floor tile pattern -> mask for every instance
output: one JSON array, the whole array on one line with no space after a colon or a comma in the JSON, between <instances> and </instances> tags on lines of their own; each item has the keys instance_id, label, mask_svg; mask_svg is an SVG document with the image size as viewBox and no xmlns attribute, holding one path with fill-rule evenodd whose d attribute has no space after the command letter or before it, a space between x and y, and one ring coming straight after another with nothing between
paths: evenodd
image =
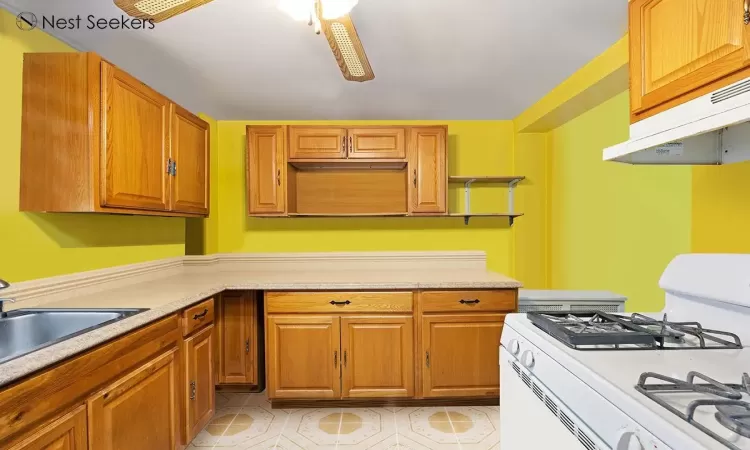
<instances>
[{"instance_id":1,"label":"floor tile pattern","mask_svg":"<svg viewBox=\"0 0 750 450\"><path fill-rule=\"evenodd\" d=\"M499 450L499 410L498 406L476 407L353 408L287 409L272 409L265 394L218 393L216 397L217 410L213 419L188 446L187 450L273 450Z\"/></svg>"}]
</instances>

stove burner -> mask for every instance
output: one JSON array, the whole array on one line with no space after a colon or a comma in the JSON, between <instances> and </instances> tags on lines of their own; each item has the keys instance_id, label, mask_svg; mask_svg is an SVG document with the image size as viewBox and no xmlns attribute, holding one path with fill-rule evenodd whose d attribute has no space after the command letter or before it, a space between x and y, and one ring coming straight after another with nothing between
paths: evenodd
<instances>
[{"instance_id":1,"label":"stove burner","mask_svg":"<svg viewBox=\"0 0 750 450\"><path fill-rule=\"evenodd\" d=\"M695 413L698 408L709 406L714 406L717 411L714 416L720 424L739 435L750 438L750 403L742 401L743 393L750 393L750 377L747 373L743 374L741 384L724 384L698 372L689 372L685 381L650 372L646 372L641 375L635 389L668 410L732 450L741 450L736 445L713 431L695 419ZM706 397L691 401L685 411L681 411L660 397L679 393L692 392L706 394ZM666 382L664 383L646 383L651 378ZM706 382L698 383L696 378Z\"/></svg>"},{"instance_id":2,"label":"stove burner","mask_svg":"<svg viewBox=\"0 0 750 450\"><path fill-rule=\"evenodd\" d=\"M742 347L739 337L734 334L717 330L707 329L697 322L669 322L666 313L661 321L639 314L628 316L610 314L599 311L565 313L545 312L528 312L527 316L531 322L569 347L579 350L605 350L620 349L625 350L662 349L737 349Z\"/></svg>"},{"instance_id":3,"label":"stove burner","mask_svg":"<svg viewBox=\"0 0 750 450\"><path fill-rule=\"evenodd\" d=\"M750 438L750 403L745 403L742 405L720 405L716 406L717 411L715 416L719 423L736 433L748 438Z\"/></svg>"}]
</instances>

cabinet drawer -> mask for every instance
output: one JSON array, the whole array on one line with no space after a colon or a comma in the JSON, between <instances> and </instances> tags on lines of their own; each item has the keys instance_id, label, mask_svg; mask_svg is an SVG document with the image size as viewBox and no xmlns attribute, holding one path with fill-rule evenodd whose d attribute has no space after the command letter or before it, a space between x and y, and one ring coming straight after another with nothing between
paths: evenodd
<instances>
[{"instance_id":1,"label":"cabinet drawer","mask_svg":"<svg viewBox=\"0 0 750 450\"><path fill-rule=\"evenodd\" d=\"M269 292L266 296L268 313L337 313L366 312L370 313L411 312L413 293L409 292Z\"/></svg>"},{"instance_id":2,"label":"cabinet drawer","mask_svg":"<svg viewBox=\"0 0 750 450\"><path fill-rule=\"evenodd\" d=\"M435 312L471 312L512 311L516 310L517 290L490 290L488 291L428 291L420 293L420 299L422 307L422 311L426 313Z\"/></svg>"},{"instance_id":3,"label":"cabinet drawer","mask_svg":"<svg viewBox=\"0 0 750 450\"><path fill-rule=\"evenodd\" d=\"M187 336L198 329L214 322L214 300L212 298L192 306L183 311L183 336Z\"/></svg>"}]
</instances>

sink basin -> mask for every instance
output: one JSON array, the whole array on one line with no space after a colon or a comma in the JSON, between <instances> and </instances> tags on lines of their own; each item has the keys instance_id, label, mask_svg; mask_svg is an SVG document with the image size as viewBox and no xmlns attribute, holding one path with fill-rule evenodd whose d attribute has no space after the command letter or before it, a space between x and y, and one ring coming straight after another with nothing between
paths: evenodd
<instances>
[{"instance_id":1,"label":"sink basin","mask_svg":"<svg viewBox=\"0 0 750 450\"><path fill-rule=\"evenodd\" d=\"M96 309L92 310L72 309L22 309L6 313L8 317L0 318L0 364L34 351L137 314L146 309Z\"/></svg>"}]
</instances>

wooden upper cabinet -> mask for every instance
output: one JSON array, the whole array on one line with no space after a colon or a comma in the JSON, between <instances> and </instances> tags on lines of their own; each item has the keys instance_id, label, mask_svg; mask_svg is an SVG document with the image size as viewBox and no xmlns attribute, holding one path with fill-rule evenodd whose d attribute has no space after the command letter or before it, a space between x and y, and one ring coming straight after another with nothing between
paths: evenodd
<instances>
[{"instance_id":1,"label":"wooden upper cabinet","mask_svg":"<svg viewBox=\"0 0 750 450\"><path fill-rule=\"evenodd\" d=\"M24 55L22 113L20 210L38 212L92 212L189 217L208 214L208 127L206 123L176 105L164 96L94 53L29 53ZM177 159L179 169L175 175L170 162Z\"/></svg>"},{"instance_id":2,"label":"wooden upper cabinet","mask_svg":"<svg viewBox=\"0 0 750 450\"><path fill-rule=\"evenodd\" d=\"M422 346L421 350L422 370L422 393L424 397L450 397L497 396L499 392L499 348L504 318L504 314L458 314L446 315L424 316L422 320Z\"/></svg>"},{"instance_id":3,"label":"wooden upper cabinet","mask_svg":"<svg viewBox=\"0 0 750 450\"><path fill-rule=\"evenodd\" d=\"M103 389L88 399L88 427L91 449L102 450L119 450L146 449L150 450L175 449L178 444L179 421L178 406L178 362L176 358L176 349L151 360ZM144 444L144 436L148 437L148 445Z\"/></svg>"},{"instance_id":4,"label":"wooden upper cabinet","mask_svg":"<svg viewBox=\"0 0 750 450\"><path fill-rule=\"evenodd\" d=\"M286 191L285 126L247 126L247 144L248 214L282 214L286 212Z\"/></svg>"},{"instance_id":5,"label":"wooden upper cabinet","mask_svg":"<svg viewBox=\"0 0 750 450\"><path fill-rule=\"evenodd\" d=\"M411 128L409 132L409 150L408 177L410 197L410 213L446 213L447 197L447 132L446 127L439 127L419 127Z\"/></svg>"},{"instance_id":6,"label":"wooden upper cabinet","mask_svg":"<svg viewBox=\"0 0 750 450\"><path fill-rule=\"evenodd\" d=\"M268 396L272 399L289 398L339 398L341 391L341 363L339 317L326 315L300 315L291 316L267 316L266 347Z\"/></svg>"},{"instance_id":7,"label":"wooden upper cabinet","mask_svg":"<svg viewBox=\"0 0 750 450\"><path fill-rule=\"evenodd\" d=\"M744 24L744 6L742 0L633 0L629 3L630 43L631 99L632 121L637 121L750 76L748 65L750 53L750 25Z\"/></svg>"},{"instance_id":8,"label":"wooden upper cabinet","mask_svg":"<svg viewBox=\"0 0 750 450\"><path fill-rule=\"evenodd\" d=\"M171 114L171 156L174 162L174 174L171 193L171 210L189 213L208 214L209 204L209 127L207 123L180 106L172 103Z\"/></svg>"},{"instance_id":9,"label":"wooden upper cabinet","mask_svg":"<svg viewBox=\"0 0 750 450\"><path fill-rule=\"evenodd\" d=\"M216 345L217 383L222 384L254 384L258 382L257 371L258 364L257 313L256 301L253 293L237 292L227 292L222 295L218 305L216 317Z\"/></svg>"},{"instance_id":10,"label":"wooden upper cabinet","mask_svg":"<svg viewBox=\"0 0 750 450\"><path fill-rule=\"evenodd\" d=\"M403 159L406 157L405 146L405 128L398 128L389 127L387 128L354 128L348 129L349 141L348 157L355 159L376 159L380 158L397 159Z\"/></svg>"},{"instance_id":11,"label":"wooden upper cabinet","mask_svg":"<svg viewBox=\"0 0 750 450\"><path fill-rule=\"evenodd\" d=\"M341 320L342 382L342 397L410 397L414 395L414 373L413 318L409 316L380 316L376 317L364 316L343 316Z\"/></svg>"},{"instance_id":12,"label":"wooden upper cabinet","mask_svg":"<svg viewBox=\"0 0 750 450\"><path fill-rule=\"evenodd\" d=\"M86 407L82 405L68 413L35 431L30 435L15 444L10 446L9 450L88 450Z\"/></svg>"},{"instance_id":13,"label":"wooden upper cabinet","mask_svg":"<svg viewBox=\"0 0 750 450\"><path fill-rule=\"evenodd\" d=\"M213 340L214 325L210 325L194 335L186 339L184 345L184 395L186 411L186 422L183 426L187 437L186 442L190 442L203 428L213 416L215 409L214 365L213 356L214 347Z\"/></svg>"},{"instance_id":14,"label":"wooden upper cabinet","mask_svg":"<svg viewBox=\"0 0 750 450\"><path fill-rule=\"evenodd\" d=\"M169 103L167 99L128 74L107 62L102 62L102 101L103 105L101 167L102 194L100 198L102 206L160 210L166 210L168 206L168 174L166 168L169 155L168 141L169 135L168 121Z\"/></svg>"},{"instance_id":15,"label":"wooden upper cabinet","mask_svg":"<svg viewBox=\"0 0 750 450\"><path fill-rule=\"evenodd\" d=\"M348 144L346 128L324 127L307 127L289 126L289 160L312 159L342 159L346 157L346 151Z\"/></svg>"}]
</instances>

